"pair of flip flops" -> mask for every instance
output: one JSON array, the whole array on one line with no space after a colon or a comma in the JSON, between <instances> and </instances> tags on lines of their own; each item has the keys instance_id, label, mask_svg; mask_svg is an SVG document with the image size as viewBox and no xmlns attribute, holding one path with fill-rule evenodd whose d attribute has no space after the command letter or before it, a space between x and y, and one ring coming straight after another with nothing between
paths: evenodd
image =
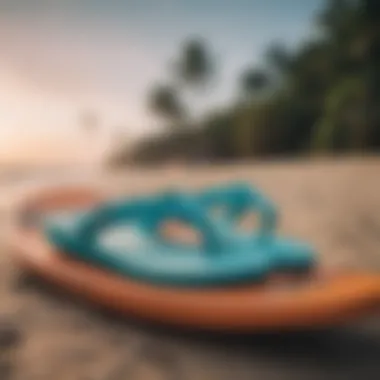
<instances>
[{"instance_id":1,"label":"pair of flip flops","mask_svg":"<svg viewBox=\"0 0 380 380\"><path fill-rule=\"evenodd\" d=\"M208 189L197 193L167 192L153 196L130 199L106 203L83 213L70 213L64 217L45 221L45 231L47 238L53 245L72 257L107 269L122 275L152 283L179 286L217 286L251 281L256 282L264 279L276 271L305 272L315 266L315 253L309 245L290 238L281 237L276 234L276 210L272 203L258 191L245 184L237 183L226 186ZM163 234L161 227L170 219L187 224L200 234L200 242L190 244L173 240ZM260 224L257 229L244 233L237 229L238 222L244 215L251 212L257 212L260 216ZM211 212L218 208L220 212L217 217Z\"/></svg>"}]
</instances>

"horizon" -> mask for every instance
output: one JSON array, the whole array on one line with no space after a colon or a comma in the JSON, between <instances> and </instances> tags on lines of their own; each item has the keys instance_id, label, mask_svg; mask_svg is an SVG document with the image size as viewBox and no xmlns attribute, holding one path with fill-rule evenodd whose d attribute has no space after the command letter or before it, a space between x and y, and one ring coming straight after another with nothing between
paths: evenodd
<instances>
[{"instance_id":1,"label":"horizon","mask_svg":"<svg viewBox=\"0 0 380 380\"><path fill-rule=\"evenodd\" d=\"M148 133L161 130L162 124L148 112L145 101L149 86L165 78L170 62L175 59L181 43L190 36L200 36L207 41L221 66L222 77L219 85L209 95L194 104L199 113L227 104L236 96L237 74L248 65L260 62L265 49L271 42L282 41L290 48L294 48L313 33L312 18L321 5L322 1L293 0L292 7L284 8L284 0L253 1L237 0L232 4L215 0L186 2L169 0L111 1L66 1L36 2L3 0L0 3L0 23L2 50L0 57L0 80L2 84L0 91L0 162L57 161L73 160L83 162L98 160L121 134L130 142ZM99 118L99 132L85 134L79 123L79 114L87 110L94 111Z\"/></svg>"}]
</instances>

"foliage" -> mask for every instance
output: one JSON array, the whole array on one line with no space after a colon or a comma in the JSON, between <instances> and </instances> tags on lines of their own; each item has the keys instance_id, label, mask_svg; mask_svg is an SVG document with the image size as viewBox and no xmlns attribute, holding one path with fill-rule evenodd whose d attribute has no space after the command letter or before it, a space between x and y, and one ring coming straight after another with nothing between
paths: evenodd
<instances>
[{"instance_id":1,"label":"foliage","mask_svg":"<svg viewBox=\"0 0 380 380\"><path fill-rule=\"evenodd\" d=\"M214 68L210 52L205 42L200 39L193 39L186 42L183 46L179 58L174 67L173 81L178 84L177 87L166 85L156 85L149 95L149 101L148 106L155 114L162 117L171 123L171 126L182 126L187 125L188 112L185 112L185 106L181 98L182 94L181 90L188 87L204 88L210 79L214 70Z\"/></svg>"},{"instance_id":2,"label":"foliage","mask_svg":"<svg viewBox=\"0 0 380 380\"><path fill-rule=\"evenodd\" d=\"M191 144L199 145L201 140L210 159L229 159L260 156L307 154L311 151L318 153L379 149L380 142L380 2L376 0L328 0L315 21L320 33L299 47L297 51L291 52L277 41L269 46L264 57L265 69L250 67L238 77L241 96L227 109L211 114L204 119L199 128L194 128L191 137L183 138L179 143L178 136L166 135L160 141L156 140L155 149L170 157L174 141L185 149L177 148L175 154L185 151L187 155L200 154L198 150L190 148ZM198 85L211 76L214 69L208 58L210 54L204 42L195 41L184 44L179 67L174 76L180 75L184 83ZM258 96L271 87L274 92L265 97ZM165 110L164 104L157 102L156 111Z\"/></svg>"},{"instance_id":3,"label":"foliage","mask_svg":"<svg viewBox=\"0 0 380 380\"><path fill-rule=\"evenodd\" d=\"M242 92L246 95L250 97L261 93L270 86L270 78L268 74L263 70L251 68L242 73L241 80L241 84Z\"/></svg>"},{"instance_id":4,"label":"foliage","mask_svg":"<svg viewBox=\"0 0 380 380\"><path fill-rule=\"evenodd\" d=\"M215 69L211 55L210 50L205 41L197 38L188 40L183 45L179 60L177 63L177 76L180 81L187 85L195 87L203 87L208 81L212 75Z\"/></svg>"},{"instance_id":5,"label":"foliage","mask_svg":"<svg viewBox=\"0 0 380 380\"><path fill-rule=\"evenodd\" d=\"M185 112L184 107L181 103L178 93L174 87L158 85L152 89L152 91L149 96L148 102L151 109L154 112L159 116L171 121L178 122L184 117Z\"/></svg>"}]
</instances>

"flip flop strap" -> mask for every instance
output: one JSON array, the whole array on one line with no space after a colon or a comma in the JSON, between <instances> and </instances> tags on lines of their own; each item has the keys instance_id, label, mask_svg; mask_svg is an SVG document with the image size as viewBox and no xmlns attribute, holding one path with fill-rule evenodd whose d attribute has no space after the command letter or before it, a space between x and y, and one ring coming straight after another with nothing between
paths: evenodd
<instances>
[{"instance_id":1,"label":"flip flop strap","mask_svg":"<svg viewBox=\"0 0 380 380\"><path fill-rule=\"evenodd\" d=\"M225 217L231 222L234 223L246 213L250 211L257 211L260 216L260 223L258 235L262 237L274 235L273 234L277 226L277 210L271 201L265 197L258 191L247 184L243 183L238 183L225 187L212 188L200 194L199 197L201 203L205 208L209 209L213 207L222 206L226 209L226 213Z\"/></svg>"},{"instance_id":2,"label":"flip flop strap","mask_svg":"<svg viewBox=\"0 0 380 380\"><path fill-rule=\"evenodd\" d=\"M166 220L176 220L184 222L190 225L200 232L202 237L202 244L204 251L213 253L222 251L225 242L222 236L211 219L196 200L196 198L178 193L168 193L155 199L150 199L142 200L138 199L128 202L109 204L100 207L84 216L78 229L78 237L85 240L91 244L100 231L110 226L123 222L133 221L139 224L144 230L144 231L158 240L163 239L160 233L160 227Z\"/></svg>"}]
</instances>

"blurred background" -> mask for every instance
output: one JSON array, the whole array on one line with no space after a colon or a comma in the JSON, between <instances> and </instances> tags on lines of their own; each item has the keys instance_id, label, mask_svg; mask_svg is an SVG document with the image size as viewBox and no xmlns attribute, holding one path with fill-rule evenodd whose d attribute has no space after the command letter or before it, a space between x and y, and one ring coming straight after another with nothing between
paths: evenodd
<instances>
[{"instance_id":1,"label":"blurred background","mask_svg":"<svg viewBox=\"0 0 380 380\"><path fill-rule=\"evenodd\" d=\"M0 57L0 170L51 167L101 165L128 165L132 163L204 162L342 154L362 154L376 151L380 145L380 12L377 0L237 0L233 2L213 0L176 1L172 0L90 1L43 1L1 0L0 5L0 35L2 47Z\"/></svg>"},{"instance_id":2,"label":"blurred background","mask_svg":"<svg viewBox=\"0 0 380 380\"><path fill-rule=\"evenodd\" d=\"M9 206L30 184L51 179L54 183L66 177L107 187L111 194L139 194L168 186L199 187L240 179L256 184L281 208L280 231L306 241L315 246L323 263L335 268L351 266L374 270L380 269L380 0L0 0L0 379L166 380L339 379L380 379L380 321L354 329L298 336L242 337L235 340L183 335L124 321L89 308L18 272L5 245Z\"/></svg>"}]
</instances>

